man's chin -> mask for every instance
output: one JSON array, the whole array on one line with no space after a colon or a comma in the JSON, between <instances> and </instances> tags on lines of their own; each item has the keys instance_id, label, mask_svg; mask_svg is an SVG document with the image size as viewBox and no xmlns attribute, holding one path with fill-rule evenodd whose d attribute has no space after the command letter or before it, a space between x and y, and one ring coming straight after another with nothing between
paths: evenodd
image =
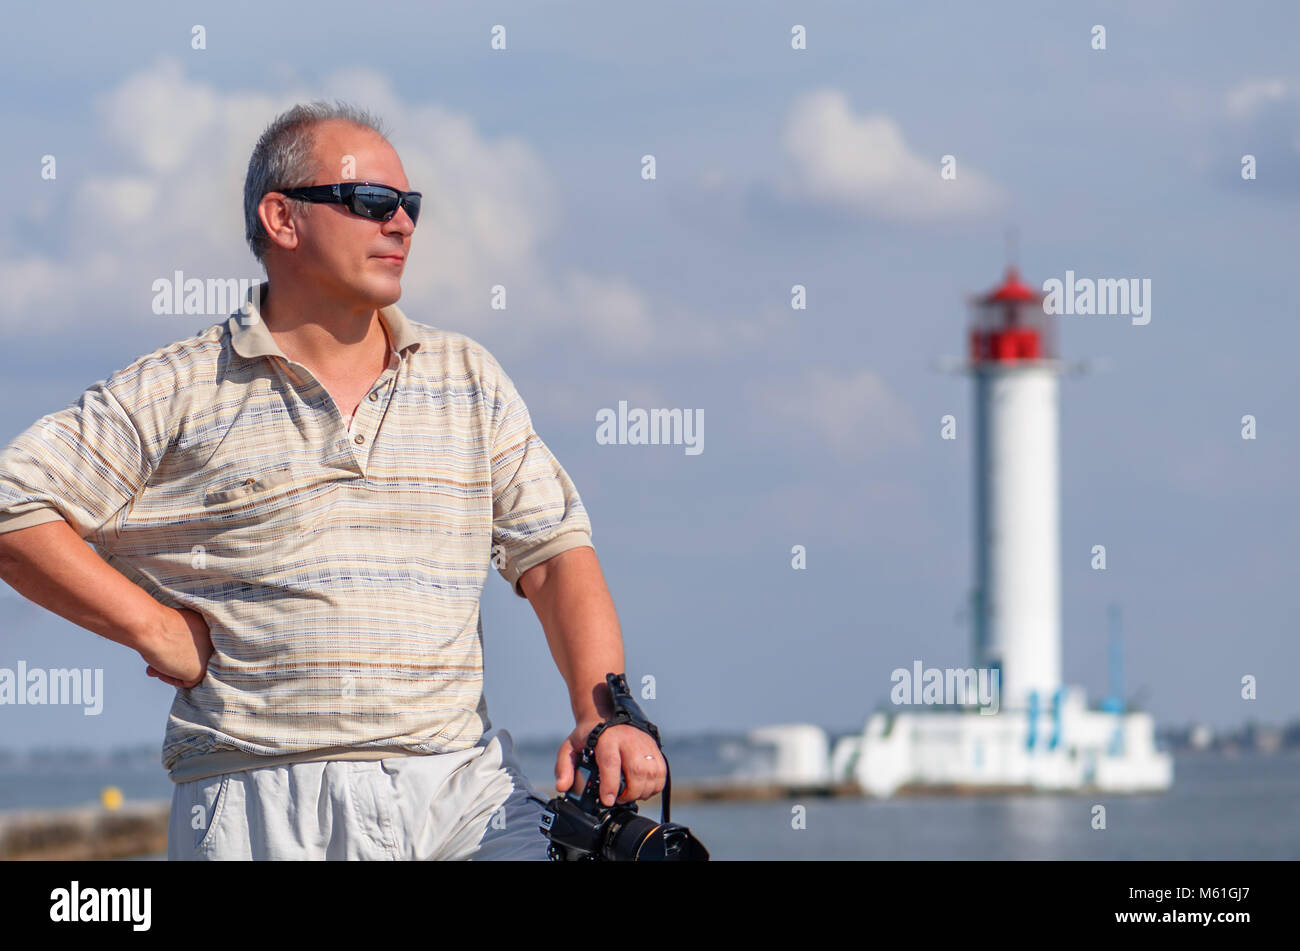
<instances>
[{"instance_id":1,"label":"man's chin","mask_svg":"<svg viewBox=\"0 0 1300 951\"><path fill-rule=\"evenodd\" d=\"M394 274L390 276L376 276L367 281L364 291L367 302L378 308L390 305L400 299L402 293L400 279L400 275Z\"/></svg>"}]
</instances>

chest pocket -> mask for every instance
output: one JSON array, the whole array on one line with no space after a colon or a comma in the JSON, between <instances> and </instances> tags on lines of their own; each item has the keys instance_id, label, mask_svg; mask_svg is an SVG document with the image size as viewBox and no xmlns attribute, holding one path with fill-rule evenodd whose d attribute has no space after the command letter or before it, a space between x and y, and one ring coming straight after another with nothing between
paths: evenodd
<instances>
[{"instance_id":1,"label":"chest pocket","mask_svg":"<svg viewBox=\"0 0 1300 951\"><path fill-rule=\"evenodd\" d=\"M301 473L285 469L280 469L208 492L204 497L203 513L199 521L208 550L213 553L247 557L270 539L298 535L296 520L300 517L303 486Z\"/></svg>"},{"instance_id":2,"label":"chest pocket","mask_svg":"<svg viewBox=\"0 0 1300 951\"><path fill-rule=\"evenodd\" d=\"M257 478L250 477L232 486L208 492L203 498L206 506L221 506L226 503L239 502L247 502L277 495L284 490L285 486L293 480L295 474L289 469L277 469Z\"/></svg>"},{"instance_id":3,"label":"chest pocket","mask_svg":"<svg viewBox=\"0 0 1300 951\"><path fill-rule=\"evenodd\" d=\"M258 527L280 526L299 509L294 502L303 498L299 474L290 469L273 469L259 477L245 477L243 481L214 490L203 496L203 512L206 523L218 531L254 530Z\"/></svg>"}]
</instances>

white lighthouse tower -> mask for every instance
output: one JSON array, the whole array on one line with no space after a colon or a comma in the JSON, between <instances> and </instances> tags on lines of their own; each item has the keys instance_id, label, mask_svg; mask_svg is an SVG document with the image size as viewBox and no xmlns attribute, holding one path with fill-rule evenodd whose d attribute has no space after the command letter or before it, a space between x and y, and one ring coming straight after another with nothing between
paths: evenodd
<instances>
[{"instance_id":1,"label":"white lighthouse tower","mask_svg":"<svg viewBox=\"0 0 1300 951\"><path fill-rule=\"evenodd\" d=\"M1172 757L1156 747L1154 718L1114 696L1099 708L1089 706L1084 688L1062 684L1062 664L1058 387L1061 371L1051 321L1042 309L1043 296L1009 268L1001 285L973 298L968 354L960 367L974 377L975 562L974 659L977 668L998 670L999 701L976 708L967 703L912 706L905 694L891 694L892 704L870 714L861 733L838 738L831 752L830 773L835 780L852 780L868 795L883 796L917 788L970 792L1041 791L1158 792L1170 787L1173 777Z\"/></svg>"},{"instance_id":2,"label":"white lighthouse tower","mask_svg":"<svg viewBox=\"0 0 1300 951\"><path fill-rule=\"evenodd\" d=\"M1000 668L1003 708L1030 709L1050 705L1061 685L1061 644L1058 396L1059 363L1040 293L1022 282L1013 266L1000 286L973 299L968 368L975 380L975 661L979 667Z\"/></svg>"}]
</instances>

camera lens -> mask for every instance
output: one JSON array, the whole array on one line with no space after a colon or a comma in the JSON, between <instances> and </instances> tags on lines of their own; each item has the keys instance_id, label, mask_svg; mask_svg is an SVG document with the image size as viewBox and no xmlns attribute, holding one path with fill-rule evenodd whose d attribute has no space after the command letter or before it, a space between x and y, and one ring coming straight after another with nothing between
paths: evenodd
<instances>
[{"instance_id":1,"label":"camera lens","mask_svg":"<svg viewBox=\"0 0 1300 951\"><path fill-rule=\"evenodd\" d=\"M653 840L653 834L660 824L649 818L632 813L625 814L610 817L602 852L606 860L617 861L653 860L655 856L645 854L645 845ZM651 852L657 852L652 845Z\"/></svg>"}]
</instances>

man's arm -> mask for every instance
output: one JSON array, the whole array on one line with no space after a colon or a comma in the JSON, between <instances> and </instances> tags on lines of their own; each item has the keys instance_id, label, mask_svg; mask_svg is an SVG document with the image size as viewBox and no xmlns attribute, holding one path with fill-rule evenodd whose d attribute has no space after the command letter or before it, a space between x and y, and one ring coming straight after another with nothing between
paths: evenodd
<instances>
[{"instance_id":1,"label":"man's arm","mask_svg":"<svg viewBox=\"0 0 1300 951\"><path fill-rule=\"evenodd\" d=\"M544 629L553 658L566 683L577 726L561 746L556 761L557 791L580 791L585 780L576 774L579 755L592 728L614 712L605 674L624 672L623 646L615 609L590 540L591 525L574 484L533 428L529 412L511 379L488 354L486 390L493 408L491 467L493 495L493 561L518 594L531 602ZM634 727L623 723L602 732L595 751L603 802L613 804L623 775L627 783L619 803L651 796L662 789L667 767L652 736ZM497 564L498 545L506 560Z\"/></svg>"},{"instance_id":2,"label":"man's arm","mask_svg":"<svg viewBox=\"0 0 1300 951\"><path fill-rule=\"evenodd\" d=\"M614 713L605 673L625 671L621 634L615 608L593 548L580 547L568 550L530 569L520 577L520 586L532 605L544 629L553 658L568 687L575 723L598 722Z\"/></svg>"},{"instance_id":3,"label":"man's arm","mask_svg":"<svg viewBox=\"0 0 1300 951\"><path fill-rule=\"evenodd\" d=\"M212 650L205 621L196 613L166 607L103 560L63 518L0 534L0 578L28 599L79 626L138 651L146 662L176 686L193 686L200 681Z\"/></svg>"},{"instance_id":4,"label":"man's arm","mask_svg":"<svg viewBox=\"0 0 1300 951\"><path fill-rule=\"evenodd\" d=\"M172 362L147 355L107 379L92 384L75 403L39 419L0 450L0 578L29 599L81 627L137 650L149 665L148 672L174 686L190 688L202 680L212 649L205 619L195 611L166 607L103 560L87 543L111 544L116 518L141 494L172 439L182 383Z\"/></svg>"},{"instance_id":5,"label":"man's arm","mask_svg":"<svg viewBox=\"0 0 1300 951\"><path fill-rule=\"evenodd\" d=\"M576 726L559 751L556 765L557 791L581 791L576 773L577 756L593 727L614 713L605 674L624 672L624 654L617 614L593 547L579 547L565 551L523 573L519 583L541 622L554 660L567 685ZM662 789L667 768L652 736L627 724L606 729L597 744L596 753L603 803L611 805L619 786L620 773L626 778L627 788L617 801L624 803L653 796Z\"/></svg>"}]
</instances>

